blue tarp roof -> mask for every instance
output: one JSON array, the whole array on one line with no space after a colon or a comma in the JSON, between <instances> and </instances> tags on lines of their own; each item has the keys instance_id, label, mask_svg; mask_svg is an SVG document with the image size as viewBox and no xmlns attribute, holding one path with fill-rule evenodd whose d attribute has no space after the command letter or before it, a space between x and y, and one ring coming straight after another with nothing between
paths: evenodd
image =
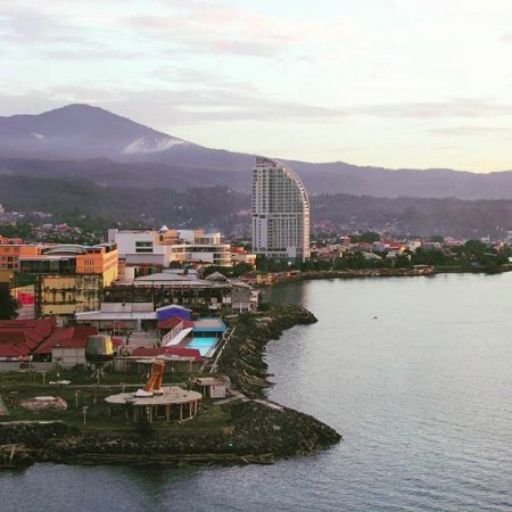
<instances>
[{"instance_id":1,"label":"blue tarp roof","mask_svg":"<svg viewBox=\"0 0 512 512\"><path fill-rule=\"evenodd\" d=\"M178 305L170 305L166 306L156 309L157 317L159 321L166 320L173 317L178 317L183 319L190 320L191 318L191 310Z\"/></svg>"}]
</instances>

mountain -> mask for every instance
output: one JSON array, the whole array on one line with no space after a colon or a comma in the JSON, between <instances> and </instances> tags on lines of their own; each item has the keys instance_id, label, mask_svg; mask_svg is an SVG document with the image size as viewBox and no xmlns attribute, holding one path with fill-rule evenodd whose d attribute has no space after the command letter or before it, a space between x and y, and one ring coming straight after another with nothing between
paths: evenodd
<instances>
[{"instance_id":1,"label":"mountain","mask_svg":"<svg viewBox=\"0 0 512 512\"><path fill-rule=\"evenodd\" d=\"M78 104L74 104L37 115L17 115L9 117L0 117L0 152L7 156L27 156L88 158L101 156L114 158L144 155L166 151L176 146L190 144L185 141L159 132L120 116L115 115L101 108Z\"/></svg>"},{"instance_id":2,"label":"mountain","mask_svg":"<svg viewBox=\"0 0 512 512\"><path fill-rule=\"evenodd\" d=\"M79 104L73 104L37 115L18 115L0 118L0 173L34 176L87 178L102 186L132 186L145 188L160 187L183 188L197 186L227 185L238 191L248 191L250 184L249 172L254 164L254 155L207 148L155 130L97 107ZM444 169L415 170L411 169L392 170L378 167L361 167L342 162L314 163L287 161L301 177L310 193L369 195L377 197L454 197L464 199L512 199L512 171L482 174Z\"/></svg>"},{"instance_id":3,"label":"mountain","mask_svg":"<svg viewBox=\"0 0 512 512\"><path fill-rule=\"evenodd\" d=\"M73 104L37 115L16 115L8 117L0 117L0 156L6 157L56 159L92 159L102 157L125 162L142 161L152 161L181 166L230 170L248 169L253 165L254 156L220 150L210 149L152 129L129 119L109 112L101 108L82 104Z\"/></svg>"},{"instance_id":4,"label":"mountain","mask_svg":"<svg viewBox=\"0 0 512 512\"><path fill-rule=\"evenodd\" d=\"M67 180L78 179L85 179L103 187L130 187L148 189L161 187L182 190L193 187L209 187L219 185L228 186L237 191L245 191L248 187L250 177L248 172L237 172L169 164L147 161L121 162L102 157L93 159L79 160L52 160L8 158L0 158L0 183L3 176L19 176L49 178L58 178Z\"/></svg>"}]
</instances>

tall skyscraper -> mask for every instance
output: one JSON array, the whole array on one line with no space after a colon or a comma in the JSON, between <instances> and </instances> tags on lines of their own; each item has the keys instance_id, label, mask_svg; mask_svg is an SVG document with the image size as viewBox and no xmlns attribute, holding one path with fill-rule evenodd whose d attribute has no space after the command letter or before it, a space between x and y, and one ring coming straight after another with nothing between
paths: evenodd
<instances>
[{"instance_id":1,"label":"tall skyscraper","mask_svg":"<svg viewBox=\"0 0 512 512\"><path fill-rule=\"evenodd\" d=\"M254 252L271 258L304 261L310 257L310 209L308 196L305 188L301 180L294 171L281 162L261 157L257 157L252 180L252 243Z\"/></svg>"}]
</instances>

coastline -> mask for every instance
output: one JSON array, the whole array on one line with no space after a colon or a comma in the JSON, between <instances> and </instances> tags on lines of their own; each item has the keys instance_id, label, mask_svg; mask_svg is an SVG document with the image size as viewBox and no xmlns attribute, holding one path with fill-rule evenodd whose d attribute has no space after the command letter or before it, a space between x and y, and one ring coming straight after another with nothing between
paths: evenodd
<instances>
[{"instance_id":1,"label":"coastline","mask_svg":"<svg viewBox=\"0 0 512 512\"><path fill-rule=\"evenodd\" d=\"M413 277L424 276L428 277L441 274L462 273L470 273L495 274L504 273L512 271L512 263L495 268L464 267L458 266L448 266L442 267L426 266L422 266L418 268L386 268L342 270L311 271L297 272L285 272L270 274L263 282L253 283L258 287L263 288L296 282L314 280L379 278L392 277Z\"/></svg>"},{"instance_id":2,"label":"coastline","mask_svg":"<svg viewBox=\"0 0 512 512\"><path fill-rule=\"evenodd\" d=\"M275 306L266 313L241 315L234 323L235 333L219 358L219 370L230 377L237 396L221 405L212 404L229 420L221 428L201 429L188 428L171 430L145 425L137 426L128 432L87 430L68 425L62 421L43 422L39 421L0 422L0 468L21 467L38 462L73 464L152 464L174 466L193 464L225 464L272 463L278 458L309 454L337 443L342 439L336 431L313 417L266 400L265 390L269 385L266 372L267 366L263 359L266 345L271 340L279 337L282 331L296 325L304 325L316 322L316 318L307 310L299 306Z\"/></svg>"}]
</instances>

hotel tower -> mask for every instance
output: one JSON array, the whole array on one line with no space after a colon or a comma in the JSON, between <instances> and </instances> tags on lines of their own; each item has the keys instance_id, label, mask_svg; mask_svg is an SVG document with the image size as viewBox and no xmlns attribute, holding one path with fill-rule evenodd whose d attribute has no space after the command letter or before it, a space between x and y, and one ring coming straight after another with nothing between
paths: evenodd
<instances>
[{"instance_id":1,"label":"hotel tower","mask_svg":"<svg viewBox=\"0 0 512 512\"><path fill-rule=\"evenodd\" d=\"M253 170L252 189L252 239L253 251L257 254L264 255L269 258L284 259L291 261L304 261L310 257L310 209L308 196L305 188L301 180L294 171L281 162L257 156L256 166Z\"/></svg>"}]
</instances>

